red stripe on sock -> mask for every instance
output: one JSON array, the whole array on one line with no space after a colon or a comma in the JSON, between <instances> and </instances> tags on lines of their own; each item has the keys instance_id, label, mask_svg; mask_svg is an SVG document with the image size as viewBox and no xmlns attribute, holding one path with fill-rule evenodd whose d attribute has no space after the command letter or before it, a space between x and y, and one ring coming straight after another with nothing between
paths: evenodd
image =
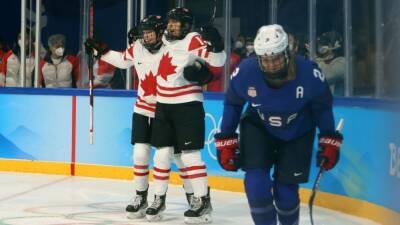
<instances>
[{"instance_id":1,"label":"red stripe on sock","mask_svg":"<svg viewBox=\"0 0 400 225\"><path fill-rule=\"evenodd\" d=\"M168 180L169 178L169 176L164 177L155 175L153 175L153 178L159 180Z\"/></svg>"},{"instance_id":2,"label":"red stripe on sock","mask_svg":"<svg viewBox=\"0 0 400 225\"><path fill-rule=\"evenodd\" d=\"M134 172L134 175L137 176L146 176L150 173L148 172L144 172L142 173L138 172Z\"/></svg>"},{"instance_id":3,"label":"red stripe on sock","mask_svg":"<svg viewBox=\"0 0 400 225\"><path fill-rule=\"evenodd\" d=\"M182 168L178 169L182 172L185 172L195 170L206 169L206 166L204 165L202 166L194 166Z\"/></svg>"},{"instance_id":4,"label":"red stripe on sock","mask_svg":"<svg viewBox=\"0 0 400 225\"><path fill-rule=\"evenodd\" d=\"M181 175L179 176L183 179L192 179L202 177L207 177L207 173L198 173L200 174L185 175Z\"/></svg>"},{"instance_id":5,"label":"red stripe on sock","mask_svg":"<svg viewBox=\"0 0 400 225\"><path fill-rule=\"evenodd\" d=\"M157 172L164 173L168 173L172 170L170 169L162 169L155 167L152 169Z\"/></svg>"}]
</instances>

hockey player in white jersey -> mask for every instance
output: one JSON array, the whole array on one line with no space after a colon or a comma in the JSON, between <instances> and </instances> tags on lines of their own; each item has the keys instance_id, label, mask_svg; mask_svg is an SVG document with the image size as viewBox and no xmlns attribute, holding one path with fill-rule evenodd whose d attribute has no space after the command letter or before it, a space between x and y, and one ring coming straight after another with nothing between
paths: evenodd
<instances>
[{"instance_id":1,"label":"hockey player in white jersey","mask_svg":"<svg viewBox=\"0 0 400 225\"><path fill-rule=\"evenodd\" d=\"M161 214L165 209L165 198L167 190L170 168L170 160L164 161L164 151L156 151L154 159L154 173L155 199L152 205L148 209L147 197L150 153L150 140L156 102L156 76L158 76L159 66L160 59L164 51L165 47L162 43L161 38L165 27L164 22L160 16L149 16L142 20L140 26L138 35L138 29L134 28L128 33L130 47L122 53L120 52L109 50L106 45L92 39L88 39L86 45L96 50L98 55L101 55L101 59L119 68L127 68L134 66L137 72L139 79L137 102L134 109L132 129L132 144L134 144L134 157L135 181L136 195L132 204L128 205L126 209L129 218L140 218L147 214L146 216L149 221L161 220ZM189 74L195 73L204 80L210 80L211 74L205 65L199 66L188 66L184 69ZM191 199L193 192L190 182L185 177L181 175L183 181L187 199ZM176 163L179 169L183 168L183 164L178 160ZM166 151L172 154L173 148ZM171 154L166 158L172 158Z\"/></svg>"},{"instance_id":2,"label":"hockey player in white jersey","mask_svg":"<svg viewBox=\"0 0 400 225\"><path fill-rule=\"evenodd\" d=\"M128 68L134 66L138 75L139 81L137 97L132 118L132 136L131 141L134 146L133 152L135 183L136 194L132 202L126 208L128 218L134 219L144 217L148 205L147 198L149 183L150 142L152 125L155 112L156 102L156 77L160 59L163 53L164 46L161 40L165 27L164 19L160 16L151 15L141 21L139 30L140 35L136 33L137 29L132 29L128 34L130 47L123 52L109 50L106 45L92 39L87 40L86 45L95 49L101 57L102 60L115 66L121 68ZM165 195L164 187L160 187L154 191L160 195Z\"/></svg>"},{"instance_id":3,"label":"hockey player in white jersey","mask_svg":"<svg viewBox=\"0 0 400 225\"><path fill-rule=\"evenodd\" d=\"M163 42L166 46L160 61L157 79L157 104L151 141L152 145L156 147L156 152L165 166L170 164L170 156L175 146L175 160L181 172L181 176L193 189L194 195L191 199L190 208L184 213L185 223L208 223L212 221L211 214L212 209L209 195L206 166L201 157L200 151L204 146L205 124L204 120L205 114L202 103L203 97L201 85L210 80L195 72L185 69L188 65L205 64L216 67L222 67L226 59L222 38L216 29L211 26L201 30L202 35L196 32L191 32L193 21L193 14L187 8L175 8L167 13L167 29L163 38ZM168 176L170 169L166 169L161 172Z\"/></svg>"}]
</instances>

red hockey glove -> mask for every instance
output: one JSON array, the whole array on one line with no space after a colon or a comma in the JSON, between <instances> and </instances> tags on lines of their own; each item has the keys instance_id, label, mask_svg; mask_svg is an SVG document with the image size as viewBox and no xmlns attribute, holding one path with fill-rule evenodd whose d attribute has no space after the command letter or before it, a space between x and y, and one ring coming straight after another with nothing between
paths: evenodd
<instances>
[{"instance_id":1,"label":"red hockey glove","mask_svg":"<svg viewBox=\"0 0 400 225\"><path fill-rule=\"evenodd\" d=\"M236 133L228 135L220 133L219 133L214 136L215 140L215 146L216 144L218 162L223 169L229 171L237 171L240 167L240 154L239 149L238 136Z\"/></svg>"},{"instance_id":2,"label":"red hockey glove","mask_svg":"<svg viewBox=\"0 0 400 225\"><path fill-rule=\"evenodd\" d=\"M317 164L318 168L320 166L326 170L329 170L335 167L335 166L339 160L340 152L340 147L342 143L343 137L339 132L334 132L336 133L324 134L319 134L319 139L317 157Z\"/></svg>"}]
</instances>

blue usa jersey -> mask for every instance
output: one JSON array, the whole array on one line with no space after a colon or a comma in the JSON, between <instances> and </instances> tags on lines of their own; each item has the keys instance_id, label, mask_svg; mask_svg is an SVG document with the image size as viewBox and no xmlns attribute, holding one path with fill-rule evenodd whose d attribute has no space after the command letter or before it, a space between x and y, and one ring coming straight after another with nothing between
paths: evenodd
<instances>
[{"instance_id":1,"label":"blue usa jersey","mask_svg":"<svg viewBox=\"0 0 400 225\"><path fill-rule=\"evenodd\" d=\"M230 86L225 95L224 108L221 130L222 133L234 133L239 123L243 107L247 102L249 111L258 115L261 119L268 133L282 140L291 140L296 138L309 131L318 127L321 132L334 132L334 121L332 109L332 96L325 78L315 63L297 55L296 59L296 75L295 79L287 82L280 88L274 89L267 85L264 75L259 66L256 57L249 58L241 62L231 76Z\"/></svg>"}]
</instances>

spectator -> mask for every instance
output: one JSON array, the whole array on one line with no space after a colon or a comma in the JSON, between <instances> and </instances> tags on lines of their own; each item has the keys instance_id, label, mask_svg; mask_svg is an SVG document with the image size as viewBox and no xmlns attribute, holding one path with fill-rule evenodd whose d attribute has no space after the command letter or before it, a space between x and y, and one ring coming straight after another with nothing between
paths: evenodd
<instances>
[{"instance_id":1,"label":"spectator","mask_svg":"<svg viewBox=\"0 0 400 225\"><path fill-rule=\"evenodd\" d=\"M224 86L225 88L224 81L225 83L224 74L224 68L222 67L216 67L208 66L209 70L213 75L213 80L208 84L206 86L205 90L212 92L224 92ZM241 60L241 59L240 55L235 52L235 48L239 46L233 46L233 40L232 42L232 50L230 54L230 56L229 63L230 61L229 70L229 76L234 71L239 64Z\"/></svg>"},{"instance_id":2,"label":"spectator","mask_svg":"<svg viewBox=\"0 0 400 225\"><path fill-rule=\"evenodd\" d=\"M254 49L254 47L253 38L249 37L247 37L246 40L246 57L251 57L256 56Z\"/></svg>"},{"instance_id":3,"label":"spectator","mask_svg":"<svg viewBox=\"0 0 400 225\"><path fill-rule=\"evenodd\" d=\"M6 44L0 36L0 69L2 64L2 59L4 55L5 55L8 50ZM4 83L5 81L3 76L0 76L0 87L4 86Z\"/></svg>"},{"instance_id":4,"label":"spectator","mask_svg":"<svg viewBox=\"0 0 400 225\"><path fill-rule=\"evenodd\" d=\"M112 65L107 63L100 59L101 60L96 60L94 66L94 88L110 88L111 86L111 79L113 78L116 68Z\"/></svg>"},{"instance_id":5,"label":"spectator","mask_svg":"<svg viewBox=\"0 0 400 225\"><path fill-rule=\"evenodd\" d=\"M42 87L52 88L56 88L60 87L69 88L73 87L76 88L76 79L77 61L77 57L65 53L66 40L65 36L61 34L56 34L49 37L48 41L48 45L49 49L44 59L40 60L41 83Z\"/></svg>"},{"instance_id":6,"label":"spectator","mask_svg":"<svg viewBox=\"0 0 400 225\"><path fill-rule=\"evenodd\" d=\"M223 92L224 88L224 75L223 77L224 72L224 68L222 67L216 67L208 66L209 71L212 73L213 77L212 81L208 84L205 86L205 90L212 92Z\"/></svg>"},{"instance_id":7,"label":"spectator","mask_svg":"<svg viewBox=\"0 0 400 225\"><path fill-rule=\"evenodd\" d=\"M342 52L342 39L338 33L334 31L330 31L322 34L318 37L317 42L317 56L316 61L318 65L321 69L326 78L331 90L334 95L343 96L344 94L344 85L345 63L345 59Z\"/></svg>"},{"instance_id":8,"label":"spectator","mask_svg":"<svg viewBox=\"0 0 400 225\"><path fill-rule=\"evenodd\" d=\"M20 48L22 44L23 44L21 40L21 34L19 34L17 42L12 49L6 51L2 57L2 61L0 69L0 86L13 87L21 87L20 76L20 57L21 59ZM34 67L34 56L33 52L29 52L29 49L34 49L33 42L34 44L34 39L33 35L26 35L25 45L26 53L26 62L25 87L32 87L32 83L33 79L32 78ZM26 34L29 34L30 30L27 30ZM30 36L33 39L29 39Z\"/></svg>"},{"instance_id":9,"label":"spectator","mask_svg":"<svg viewBox=\"0 0 400 225\"><path fill-rule=\"evenodd\" d=\"M242 59L246 57L245 38L243 35L239 34L236 41L235 41L233 50L231 51L233 52L237 55Z\"/></svg>"},{"instance_id":10,"label":"spectator","mask_svg":"<svg viewBox=\"0 0 400 225\"><path fill-rule=\"evenodd\" d=\"M103 60L99 59L95 59L94 61L93 68L93 77L94 75L93 86L95 88L113 88L113 84L111 83L116 80L114 77L115 71L116 73L116 68L112 65L103 61ZM82 77L81 69L80 54L76 57L76 64L73 72L76 77L76 87L78 87L78 83L81 81ZM87 88L89 86L88 79L83 83L83 87ZM117 87L117 89L123 88L125 87Z\"/></svg>"}]
</instances>

